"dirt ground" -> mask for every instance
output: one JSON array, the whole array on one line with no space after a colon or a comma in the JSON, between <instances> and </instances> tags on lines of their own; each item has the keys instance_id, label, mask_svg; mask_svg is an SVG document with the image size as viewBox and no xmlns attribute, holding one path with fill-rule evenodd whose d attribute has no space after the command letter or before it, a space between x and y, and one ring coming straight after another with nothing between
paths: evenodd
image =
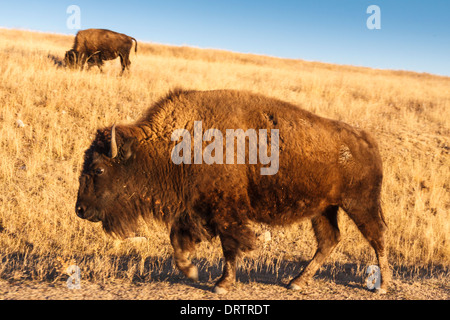
<instances>
[{"instance_id":1,"label":"dirt ground","mask_svg":"<svg viewBox=\"0 0 450 320\"><path fill-rule=\"evenodd\" d=\"M216 295L211 290L215 281L205 279L195 283L176 275L169 279L144 282L133 282L121 280L115 280L105 283L97 283L81 280L81 289L68 289L66 281L62 279L52 282L42 282L26 280L12 281L0 280L0 299L11 300L216 300L220 299L225 300L450 300L450 279L446 276L417 278L413 280L394 276L390 290L386 295L380 295L372 292L367 289L363 280L356 277L344 277L340 274L334 279L330 279L320 273L308 288L303 291L294 291L286 289L287 280L278 279L274 276L260 277L259 279L239 278L233 291L223 295Z\"/></svg>"}]
</instances>

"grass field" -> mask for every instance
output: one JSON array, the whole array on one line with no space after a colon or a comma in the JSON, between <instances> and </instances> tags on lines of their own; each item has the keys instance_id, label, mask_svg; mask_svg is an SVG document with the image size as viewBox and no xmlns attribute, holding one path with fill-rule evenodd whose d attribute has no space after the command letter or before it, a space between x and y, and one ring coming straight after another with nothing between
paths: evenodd
<instances>
[{"instance_id":1,"label":"grass field","mask_svg":"<svg viewBox=\"0 0 450 320\"><path fill-rule=\"evenodd\" d=\"M75 264L81 268L83 279L104 282L110 279L149 280L162 273L169 276L177 272L170 261L172 252L166 227L158 225L145 225L136 233L149 241L127 240L120 242L105 236L100 226L77 218L74 211L79 176L85 150L90 144L98 127L135 121L157 100L174 87L199 90L222 89L238 89L247 90L286 100L324 117L341 120L371 132L379 142L384 163L383 207L389 228L387 243L390 263L394 269L394 276L406 269L408 274L448 272L450 264L450 78L410 72L382 70L275 58L222 51L139 43L138 54L131 54L132 70L121 78L119 60L106 63L103 74L94 68L89 71L72 71L64 68L62 62L65 53L72 45L73 37L0 28L0 278L9 280L28 279L54 281L64 276L64 265ZM253 270L264 270L275 273L285 262L310 260L316 247L310 221L287 228L254 227L262 237L259 249L240 260L240 272L249 273ZM345 214L339 212L339 223L343 240L325 265L332 272L348 265L356 266L354 272L362 273L367 265L376 263L374 252ZM195 258L202 270L220 266L222 255L218 240L200 245ZM272 239L263 241L269 230Z\"/></svg>"}]
</instances>

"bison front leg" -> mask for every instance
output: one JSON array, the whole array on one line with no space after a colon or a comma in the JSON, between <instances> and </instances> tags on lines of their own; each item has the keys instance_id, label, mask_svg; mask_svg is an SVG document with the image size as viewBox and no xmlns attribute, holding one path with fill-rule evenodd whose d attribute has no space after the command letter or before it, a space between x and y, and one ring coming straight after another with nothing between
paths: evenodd
<instances>
[{"instance_id":1,"label":"bison front leg","mask_svg":"<svg viewBox=\"0 0 450 320\"><path fill-rule=\"evenodd\" d=\"M176 224L173 225L171 230L170 237L171 243L174 250L174 257L175 263L178 269L188 278L194 281L198 281L198 271L197 267L193 265L189 259L190 253L194 251L195 247L195 242L189 232L188 228Z\"/></svg>"},{"instance_id":2,"label":"bison front leg","mask_svg":"<svg viewBox=\"0 0 450 320\"><path fill-rule=\"evenodd\" d=\"M254 249L255 239L255 233L242 221L232 221L230 224L226 223L219 228L219 234L222 245L224 257L224 265L222 277L217 282L214 288L214 292L220 294L227 293L235 283L236 279L236 259L239 253L249 251Z\"/></svg>"},{"instance_id":3,"label":"bison front leg","mask_svg":"<svg viewBox=\"0 0 450 320\"><path fill-rule=\"evenodd\" d=\"M88 60L86 55L82 54L80 60L78 61L79 65L78 65L81 71L85 70L84 69L84 67Z\"/></svg>"},{"instance_id":4,"label":"bison front leg","mask_svg":"<svg viewBox=\"0 0 450 320\"><path fill-rule=\"evenodd\" d=\"M236 259L238 252L236 249L229 249L223 248L224 254L224 260L225 258L222 277L218 280L214 288L214 292L218 294L223 294L228 292L233 284L235 283L236 279Z\"/></svg>"}]
</instances>

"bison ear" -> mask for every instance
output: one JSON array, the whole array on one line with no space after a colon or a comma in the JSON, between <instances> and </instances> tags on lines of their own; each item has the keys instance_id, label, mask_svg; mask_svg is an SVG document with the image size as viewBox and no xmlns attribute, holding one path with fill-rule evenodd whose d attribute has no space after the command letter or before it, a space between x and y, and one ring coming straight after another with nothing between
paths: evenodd
<instances>
[{"instance_id":1,"label":"bison ear","mask_svg":"<svg viewBox=\"0 0 450 320\"><path fill-rule=\"evenodd\" d=\"M136 140L133 136L133 138L130 138L126 139L121 147L121 153L120 160L125 162L131 158L134 158L135 154L135 144Z\"/></svg>"},{"instance_id":2,"label":"bison ear","mask_svg":"<svg viewBox=\"0 0 450 320\"><path fill-rule=\"evenodd\" d=\"M114 124L111 129L111 134L110 147L109 156L111 159L118 158L118 160L124 162L133 157L135 153L136 137L130 137L122 136L121 134L117 135L116 130L116 124Z\"/></svg>"}]
</instances>

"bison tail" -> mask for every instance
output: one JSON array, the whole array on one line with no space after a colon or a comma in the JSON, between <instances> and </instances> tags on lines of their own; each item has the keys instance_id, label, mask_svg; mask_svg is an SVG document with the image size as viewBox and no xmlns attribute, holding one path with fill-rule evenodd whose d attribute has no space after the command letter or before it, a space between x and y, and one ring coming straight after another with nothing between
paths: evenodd
<instances>
[{"instance_id":1,"label":"bison tail","mask_svg":"<svg viewBox=\"0 0 450 320\"><path fill-rule=\"evenodd\" d=\"M379 209L379 213L380 217L384 224L387 229L388 227L383 211L381 207L381 206L380 204L378 211Z\"/></svg>"},{"instance_id":2,"label":"bison tail","mask_svg":"<svg viewBox=\"0 0 450 320\"><path fill-rule=\"evenodd\" d=\"M135 38L131 38L134 42L135 40L135 53L137 53L138 45L138 43L136 39Z\"/></svg>"}]
</instances>

